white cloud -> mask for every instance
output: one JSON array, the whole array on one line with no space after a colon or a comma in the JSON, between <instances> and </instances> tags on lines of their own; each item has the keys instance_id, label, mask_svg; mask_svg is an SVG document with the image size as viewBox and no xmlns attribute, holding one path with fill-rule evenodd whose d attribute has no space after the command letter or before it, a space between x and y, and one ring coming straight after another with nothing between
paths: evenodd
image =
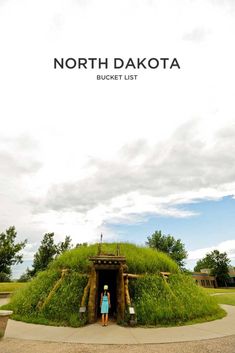
<instances>
[{"instance_id":1,"label":"white cloud","mask_svg":"<svg viewBox=\"0 0 235 353\"><path fill-rule=\"evenodd\" d=\"M197 260L202 258L208 253L216 249L220 251L221 252L226 252L229 258L234 260L235 258L235 240L233 239L229 240L227 240L220 243L216 245L209 247L195 250L191 251L188 252L188 260Z\"/></svg>"},{"instance_id":2,"label":"white cloud","mask_svg":"<svg viewBox=\"0 0 235 353\"><path fill-rule=\"evenodd\" d=\"M209 146L197 130L203 129L203 125L192 122L178 128L174 134L167 140L157 144L149 146L145 143L138 141L123 147L120 152L113 159L94 159L87 165L88 173L85 178L51 185L46 196L41 199L32 200L36 213L48 210L59 211L68 211L86 214L94 210L100 210L99 217L104 220L115 218L120 218L135 214L153 213L178 217L185 217L193 214L176 206L200 199L217 199L226 195L235 193L234 184L235 171L234 167L235 163L235 130L230 126L226 129L215 133Z\"/></svg>"}]
</instances>

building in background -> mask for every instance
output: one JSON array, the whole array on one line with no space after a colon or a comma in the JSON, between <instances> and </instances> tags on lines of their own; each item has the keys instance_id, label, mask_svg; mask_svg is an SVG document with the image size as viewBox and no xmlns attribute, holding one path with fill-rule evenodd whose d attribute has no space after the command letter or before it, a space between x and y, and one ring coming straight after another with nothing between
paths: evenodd
<instances>
[{"instance_id":1,"label":"building in background","mask_svg":"<svg viewBox=\"0 0 235 353\"><path fill-rule=\"evenodd\" d=\"M192 274L193 278L198 285L209 288L217 288L218 286L215 276L210 275L210 270L208 269L203 269L199 272L195 272Z\"/></svg>"},{"instance_id":2,"label":"building in background","mask_svg":"<svg viewBox=\"0 0 235 353\"><path fill-rule=\"evenodd\" d=\"M228 286L232 286L235 287L235 269L232 267L230 267L229 270L229 279L227 283L228 283Z\"/></svg>"}]
</instances>

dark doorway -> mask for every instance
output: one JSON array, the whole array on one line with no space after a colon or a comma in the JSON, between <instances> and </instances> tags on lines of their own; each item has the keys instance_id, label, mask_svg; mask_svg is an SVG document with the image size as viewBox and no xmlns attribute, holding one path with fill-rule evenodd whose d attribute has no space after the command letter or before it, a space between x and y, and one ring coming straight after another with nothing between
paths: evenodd
<instances>
[{"instance_id":1,"label":"dark doorway","mask_svg":"<svg viewBox=\"0 0 235 353\"><path fill-rule=\"evenodd\" d=\"M97 315L98 319L101 315L100 310L100 301L102 290L103 292L104 285L108 285L110 296L111 307L108 315L114 319L116 319L117 313L117 275L118 271L116 270L99 270L97 271L98 285L97 308Z\"/></svg>"}]
</instances>

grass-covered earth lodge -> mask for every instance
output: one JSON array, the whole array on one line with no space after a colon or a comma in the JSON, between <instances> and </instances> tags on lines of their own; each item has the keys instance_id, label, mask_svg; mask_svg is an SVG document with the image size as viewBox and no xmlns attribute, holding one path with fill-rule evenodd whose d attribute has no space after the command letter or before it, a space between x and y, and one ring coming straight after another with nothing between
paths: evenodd
<instances>
[{"instance_id":1,"label":"grass-covered earth lodge","mask_svg":"<svg viewBox=\"0 0 235 353\"><path fill-rule=\"evenodd\" d=\"M100 318L100 294L104 285L108 283L111 299L111 315L121 324L129 324L130 320L134 318L138 325L155 326L167 326L211 320L223 317L225 313L216 302L214 298L209 296L203 289L197 286L191 276L182 273L175 262L165 254L153 249L124 243L119 244L107 243L100 248L99 244L84 246L68 251L61 255L52 262L47 270L38 274L33 280L15 292L9 304L5 307L14 311L13 318L21 321L53 325L60 325L76 327L95 322ZM129 307L134 307L135 317L130 316Z\"/></svg>"}]
</instances>

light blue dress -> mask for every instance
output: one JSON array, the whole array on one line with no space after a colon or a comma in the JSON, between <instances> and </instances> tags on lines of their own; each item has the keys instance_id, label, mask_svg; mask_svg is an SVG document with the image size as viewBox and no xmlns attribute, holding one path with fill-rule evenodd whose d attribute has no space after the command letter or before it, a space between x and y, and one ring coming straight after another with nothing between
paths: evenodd
<instances>
[{"instance_id":1,"label":"light blue dress","mask_svg":"<svg viewBox=\"0 0 235 353\"><path fill-rule=\"evenodd\" d=\"M106 294L104 294L102 298L101 313L102 314L107 314L109 310L108 295Z\"/></svg>"}]
</instances>

